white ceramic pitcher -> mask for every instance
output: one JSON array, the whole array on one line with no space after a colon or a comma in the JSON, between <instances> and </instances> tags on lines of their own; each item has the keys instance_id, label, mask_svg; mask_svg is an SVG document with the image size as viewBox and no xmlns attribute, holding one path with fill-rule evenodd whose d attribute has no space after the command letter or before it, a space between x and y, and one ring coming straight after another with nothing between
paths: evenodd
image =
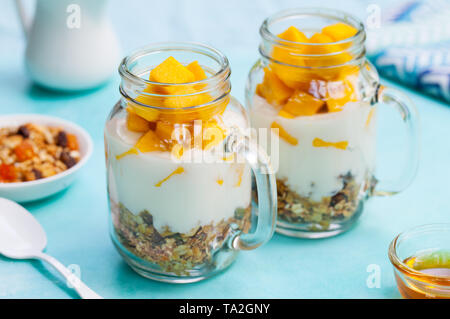
<instances>
[{"instance_id":1,"label":"white ceramic pitcher","mask_svg":"<svg viewBox=\"0 0 450 319\"><path fill-rule=\"evenodd\" d=\"M36 0L36 8L34 20L26 14L21 0L16 0L18 12L27 37L26 60L26 67L33 80L39 84L49 88L60 90L81 90L96 87L103 83L114 73L119 61L119 45L111 24L106 16L107 0Z\"/></svg>"}]
</instances>

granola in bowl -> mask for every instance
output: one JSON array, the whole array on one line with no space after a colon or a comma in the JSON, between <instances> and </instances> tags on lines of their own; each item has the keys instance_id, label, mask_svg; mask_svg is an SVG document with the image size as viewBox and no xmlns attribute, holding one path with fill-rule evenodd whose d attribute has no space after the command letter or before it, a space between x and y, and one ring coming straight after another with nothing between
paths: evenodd
<instances>
[{"instance_id":1,"label":"granola in bowl","mask_svg":"<svg viewBox=\"0 0 450 319\"><path fill-rule=\"evenodd\" d=\"M93 142L88 132L78 125L70 121L52 116L37 114L12 114L0 116L0 196L21 203L38 200L57 193L70 186L78 175L81 169L88 161L93 151Z\"/></svg>"},{"instance_id":2,"label":"granola in bowl","mask_svg":"<svg viewBox=\"0 0 450 319\"><path fill-rule=\"evenodd\" d=\"M67 132L61 127L42 125L29 122L18 126L0 128L0 182L4 183L27 182L49 177L65 171L78 163L81 157L79 149L78 139L76 135Z\"/></svg>"}]
</instances>

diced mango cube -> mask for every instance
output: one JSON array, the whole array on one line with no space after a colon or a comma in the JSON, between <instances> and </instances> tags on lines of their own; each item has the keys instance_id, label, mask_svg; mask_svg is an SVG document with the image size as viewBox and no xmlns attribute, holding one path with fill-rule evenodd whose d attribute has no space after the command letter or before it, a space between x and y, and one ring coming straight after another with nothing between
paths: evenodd
<instances>
[{"instance_id":1,"label":"diced mango cube","mask_svg":"<svg viewBox=\"0 0 450 319\"><path fill-rule=\"evenodd\" d=\"M127 108L128 113L127 116L127 127L130 131L139 132L147 132L150 128L150 124L148 121L136 114L134 110L130 108Z\"/></svg>"},{"instance_id":2,"label":"diced mango cube","mask_svg":"<svg viewBox=\"0 0 450 319\"><path fill-rule=\"evenodd\" d=\"M308 116L316 114L322 107L325 102L309 94L299 90L297 90L289 99L285 105L283 106L282 110L294 116Z\"/></svg>"},{"instance_id":3,"label":"diced mango cube","mask_svg":"<svg viewBox=\"0 0 450 319\"><path fill-rule=\"evenodd\" d=\"M173 124L161 121L158 121L156 125L156 129L155 132L156 134L159 138L160 139L166 142L168 142L172 140L172 133L174 129L174 125Z\"/></svg>"},{"instance_id":4,"label":"diced mango cube","mask_svg":"<svg viewBox=\"0 0 450 319\"><path fill-rule=\"evenodd\" d=\"M311 58L306 60L305 63L309 66L317 67L324 66L337 66L345 63L352 60L352 55L347 52L341 52L345 49L342 45L336 44L332 44L336 41L328 35L321 33L316 33L310 38L310 42L313 43L319 44L323 43L323 45L312 45L305 50L310 54L322 54L325 56L320 56L316 58ZM323 78L328 79L332 79L336 77L339 73L339 68L333 68L326 70L322 70L320 74ZM329 55L333 53L337 53L333 55Z\"/></svg>"},{"instance_id":5,"label":"diced mango cube","mask_svg":"<svg viewBox=\"0 0 450 319\"><path fill-rule=\"evenodd\" d=\"M265 68L264 71L265 73L263 81L261 84L258 84L256 90L257 94L265 98L268 102L273 104L280 105L284 104L287 100L292 94L293 90L285 85L269 68Z\"/></svg>"},{"instance_id":6,"label":"diced mango cube","mask_svg":"<svg viewBox=\"0 0 450 319\"><path fill-rule=\"evenodd\" d=\"M272 64L271 67L276 75L282 82L284 84L289 88L293 90L300 89L305 90L308 86L310 81L311 81L319 77L318 76L315 71L310 69L299 67L277 64ZM306 64L302 65L305 66Z\"/></svg>"},{"instance_id":7,"label":"diced mango cube","mask_svg":"<svg viewBox=\"0 0 450 319\"><path fill-rule=\"evenodd\" d=\"M216 115L222 115L230 101L230 98L231 97L227 96L213 103L211 103L207 105L196 109L194 113L190 116L195 120L209 121L207 120L209 120ZM206 102L211 102L212 98L213 97L209 97L209 101Z\"/></svg>"},{"instance_id":8,"label":"diced mango cube","mask_svg":"<svg viewBox=\"0 0 450 319\"><path fill-rule=\"evenodd\" d=\"M352 84L348 80L344 79L344 80L332 82L328 82L327 88L328 86L326 98L327 107L329 112L337 112L342 110L345 105L349 102L357 101L358 100Z\"/></svg>"},{"instance_id":9,"label":"diced mango cube","mask_svg":"<svg viewBox=\"0 0 450 319\"><path fill-rule=\"evenodd\" d=\"M67 145L70 150L79 150L79 145L78 140L76 136L77 135L71 134L67 134Z\"/></svg>"},{"instance_id":10,"label":"diced mango cube","mask_svg":"<svg viewBox=\"0 0 450 319\"><path fill-rule=\"evenodd\" d=\"M345 23L339 23L333 24L325 27L322 29L322 33L333 39L335 41L341 41L349 38L353 36L357 33L357 29Z\"/></svg>"},{"instance_id":11,"label":"diced mango cube","mask_svg":"<svg viewBox=\"0 0 450 319\"><path fill-rule=\"evenodd\" d=\"M150 81L161 83L181 84L185 83L194 82L195 78L194 74L188 69L174 58L171 56L164 61L153 69L150 74ZM166 93L171 94L177 94L179 87L167 86L163 88Z\"/></svg>"},{"instance_id":12,"label":"diced mango cube","mask_svg":"<svg viewBox=\"0 0 450 319\"><path fill-rule=\"evenodd\" d=\"M304 57L298 56L306 46L301 44L308 43L308 38L300 31L296 27L292 26L286 30L278 35L278 37L284 40L298 43L298 45L293 45L289 48L275 45L272 51L271 57L275 60L288 64L293 65L297 65L301 66L304 65L303 58Z\"/></svg>"},{"instance_id":13,"label":"diced mango cube","mask_svg":"<svg viewBox=\"0 0 450 319\"><path fill-rule=\"evenodd\" d=\"M191 71L194 76L195 81L198 81L206 79L207 77L206 73L197 61L194 61L189 64L185 67L190 71Z\"/></svg>"},{"instance_id":14,"label":"diced mango cube","mask_svg":"<svg viewBox=\"0 0 450 319\"><path fill-rule=\"evenodd\" d=\"M306 43L308 42L308 38L304 35L304 33L299 30L294 26L291 26L283 32L279 34L278 33L278 37L284 40L293 42L302 43Z\"/></svg>"},{"instance_id":15,"label":"diced mango cube","mask_svg":"<svg viewBox=\"0 0 450 319\"><path fill-rule=\"evenodd\" d=\"M129 103L128 105L131 110L136 114L141 117L150 122L153 122L157 120L159 116L159 111L153 108L139 105L133 103Z\"/></svg>"},{"instance_id":16,"label":"diced mango cube","mask_svg":"<svg viewBox=\"0 0 450 319\"><path fill-rule=\"evenodd\" d=\"M181 108L201 105L209 102L213 99L212 98L209 94L206 93L196 94L194 89L193 91L193 89L188 92L193 95L179 96L170 96L165 99L164 104L166 107L173 108Z\"/></svg>"},{"instance_id":17,"label":"diced mango cube","mask_svg":"<svg viewBox=\"0 0 450 319\"><path fill-rule=\"evenodd\" d=\"M135 146L135 148L144 153L146 152L157 151L163 151L166 149L164 145L154 131L150 130L142 136L138 141Z\"/></svg>"},{"instance_id":18,"label":"diced mango cube","mask_svg":"<svg viewBox=\"0 0 450 319\"><path fill-rule=\"evenodd\" d=\"M324 34L320 33L315 33L310 37L309 42L311 43L320 44L324 44L333 43L334 41L332 38Z\"/></svg>"},{"instance_id":19,"label":"diced mango cube","mask_svg":"<svg viewBox=\"0 0 450 319\"><path fill-rule=\"evenodd\" d=\"M282 109L281 109L278 114L280 116L288 119L292 119L296 117L295 116L287 111Z\"/></svg>"}]
</instances>

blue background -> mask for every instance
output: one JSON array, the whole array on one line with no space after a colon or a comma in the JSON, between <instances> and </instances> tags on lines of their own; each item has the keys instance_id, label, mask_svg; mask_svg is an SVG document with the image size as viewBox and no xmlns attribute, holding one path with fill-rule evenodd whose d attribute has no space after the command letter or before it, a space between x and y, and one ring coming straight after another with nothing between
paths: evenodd
<instances>
[{"instance_id":1,"label":"blue background","mask_svg":"<svg viewBox=\"0 0 450 319\"><path fill-rule=\"evenodd\" d=\"M115 250L109 238L103 143L103 127L107 114L119 97L118 89L119 77L117 73L108 84L97 90L73 95L50 93L32 84L26 74L23 63L25 44L12 1L3 1L0 13L0 113L36 113L49 114L72 120L87 129L95 142L94 154L74 184L66 190L47 199L25 205L42 224L48 235L47 251L66 265L75 264L80 266L82 280L104 297L113 298L399 298L387 253L388 245L396 234L413 226L428 223L449 221L449 163L450 109L448 105L387 81L382 83L399 88L410 96L416 104L421 118L421 162L417 177L411 187L399 195L387 198L374 198L369 201L363 215L355 228L335 238L319 240L304 240L275 235L269 243L255 251L243 252L233 266L221 275L200 283L185 285L174 285L154 282L140 277L127 266ZM173 40L206 42L222 50L229 58L232 69L233 94L242 101L246 77L251 66L257 58L258 28L264 17L284 8L309 5L331 7L348 11L364 19L367 5L375 1L240 1L236 0L220 1L195 0L163 1L116 1L109 3L110 14L125 54L138 47L151 42ZM69 298L77 296L51 268L36 261L13 261L0 256L0 298ZM403 137L400 117L385 107L379 116L379 167L381 176L393 175L402 164L401 150ZM367 267L372 264L380 266L380 288L369 288L366 283L368 276ZM394 1L378 1L382 8Z\"/></svg>"}]
</instances>

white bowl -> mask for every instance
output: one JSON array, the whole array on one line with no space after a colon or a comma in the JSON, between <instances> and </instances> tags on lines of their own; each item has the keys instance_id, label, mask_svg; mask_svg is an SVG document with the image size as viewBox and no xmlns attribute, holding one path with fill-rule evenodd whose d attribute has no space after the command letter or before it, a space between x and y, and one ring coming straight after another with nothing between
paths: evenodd
<instances>
[{"instance_id":1,"label":"white bowl","mask_svg":"<svg viewBox=\"0 0 450 319\"><path fill-rule=\"evenodd\" d=\"M27 123L31 123L50 126L61 127L67 132L73 134L77 137L80 150L80 154L81 158L79 162L71 168L64 171L53 176L33 181L10 183L0 183L0 196L18 202L26 202L44 198L60 191L66 188L73 182L79 171L84 165L92 154L93 147L93 143L91 138L87 132L79 126L66 120L50 116L34 114L18 114L14 115L8 115L0 116L0 127L15 127Z\"/></svg>"}]
</instances>

